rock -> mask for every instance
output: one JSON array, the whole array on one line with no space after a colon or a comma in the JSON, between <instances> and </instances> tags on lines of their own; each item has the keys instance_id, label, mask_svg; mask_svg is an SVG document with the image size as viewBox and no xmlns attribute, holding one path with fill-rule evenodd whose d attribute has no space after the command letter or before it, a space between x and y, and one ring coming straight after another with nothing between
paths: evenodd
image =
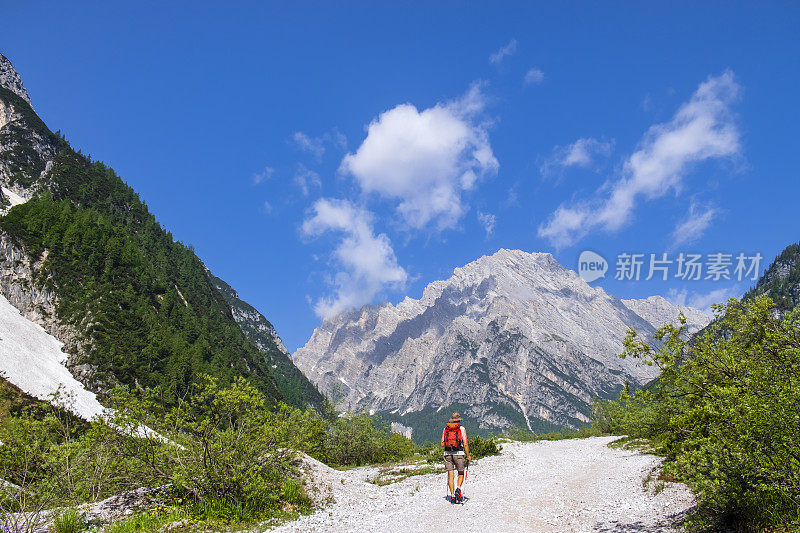
<instances>
[{"instance_id":1,"label":"rock","mask_svg":"<svg viewBox=\"0 0 800 533\"><path fill-rule=\"evenodd\" d=\"M30 105L31 103L29 96L23 85L20 77L9 60L0 53L0 86L9 89L23 99Z\"/></svg>"},{"instance_id":2,"label":"rock","mask_svg":"<svg viewBox=\"0 0 800 533\"><path fill-rule=\"evenodd\" d=\"M293 354L293 361L322 392L339 401L339 408L385 414L391 420L413 428L415 437L436 440L439 436L419 433L420 417L447 418L437 410L460 405L485 428L496 430L518 425L538 430L577 425L590 419L592 399L614 397L626 382L640 386L656 376L658 369L618 357L629 326L648 337L664 322L675 320L682 309L691 317L692 328L703 326L709 320L697 310L674 306L662 298L622 301L584 282L576 273L560 265L550 254L502 250L456 269L451 278L428 284L419 300L407 298L395 306L388 303L346 311L325 320L305 345Z\"/></svg>"}]
</instances>

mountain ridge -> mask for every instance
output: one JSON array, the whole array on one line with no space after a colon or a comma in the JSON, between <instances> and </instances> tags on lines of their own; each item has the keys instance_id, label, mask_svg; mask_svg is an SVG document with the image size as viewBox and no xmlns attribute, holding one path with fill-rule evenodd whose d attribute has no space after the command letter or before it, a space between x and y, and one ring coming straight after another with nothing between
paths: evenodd
<instances>
[{"instance_id":1,"label":"mountain ridge","mask_svg":"<svg viewBox=\"0 0 800 533\"><path fill-rule=\"evenodd\" d=\"M459 405L487 431L515 426L576 426L589 420L592 398L615 396L627 381L640 386L656 376L654 368L618 358L628 326L650 336L657 327L630 308L635 305L655 313L663 303L659 300L628 304L585 282L575 272L560 265L551 254L502 249L455 269L451 278L431 282L418 300L407 297L396 305L386 303L349 310L324 321L307 342L292 355L294 363L325 393L340 401L343 408L375 412L406 426L411 414ZM696 329L708 319L693 309L691 326ZM669 320L675 320L681 309L672 305Z\"/></svg>"},{"instance_id":2,"label":"mountain ridge","mask_svg":"<svg viewBox=\"0 0 800 533\"><path fill-rule=\"evenodd\" d=\"M285 399L265 353L247 338L232 309L193 250L179 242L154 218L136 192L108 167L72 149L62 135L51 132L31 107L22 81L7 58L0 56L0 215L0 291L27 319L40 325L65 346L67 368L86 387L101 398L120 383L132 388L163 387L167 404L187 392L199 374L209 374L227 382L239 376L246 377L274 403ZM308 387L308 395L319 394L311 385L299 379L291 387Z\"/></svg>"}]
</instances>

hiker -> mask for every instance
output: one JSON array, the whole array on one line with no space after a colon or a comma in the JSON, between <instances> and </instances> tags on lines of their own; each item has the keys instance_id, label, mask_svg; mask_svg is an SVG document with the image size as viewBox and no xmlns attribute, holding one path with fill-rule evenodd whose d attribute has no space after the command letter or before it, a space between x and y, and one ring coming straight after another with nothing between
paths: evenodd
<instances>
[{"instance_id":1,"label":"hiker","mask_svg":"<svg viewBox=\"0 0 800 533\"><path fill-rule=\"evenodd\" d=\"M463 496L461 490L461 486L464 480L465 474L465 463L470 461L469 447L465 428L461 424L461 417L459 413L454 412L447 423L443 431L441 442L441 447L444 448L444 458L448 476L449 500L453 503L459 503L463 501ZM458 469L458 487L454 489L454 469Z\"/></svg>"}]
</instances>

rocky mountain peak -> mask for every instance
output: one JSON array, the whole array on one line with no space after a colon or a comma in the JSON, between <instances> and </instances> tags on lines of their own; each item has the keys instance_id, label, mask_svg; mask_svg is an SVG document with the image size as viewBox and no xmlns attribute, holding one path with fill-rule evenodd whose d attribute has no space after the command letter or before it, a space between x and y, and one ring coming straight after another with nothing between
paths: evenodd
<instances>
[{"instance_id":1,"label":"rocky mountain peak","mask_svg":"<svg viewBox=\"0 0 800 533\"><path fill-rule=\"evenodd\" d=\"M517 425L540 430L563 426L575 426L589 419L592 399L614 397L626 382L642 386L655 376L657 370L630 359L619 359L623 340L630 326L647 338L663 323L676 320L681 309L664 299L634 300L623 302L598 287L591 287L573 271L561 266L551 254L502 249L455 269L451 278L430 282L419 299L407 298L395 306L388 303L346 311L323 322L305 346L297 350L292 359L313 383L340 403L340 407L380 413L390 421L414 428L415 439L435 438L424 432L441 409L460 410L483 428L495 430ZM689 331L705 325L709 320L696 310L687 311L694 321Z\"/></svg>"},{"instance_id":2,"label":"rocky mountain peak","mask_svg":"<svg viewBox=\"0 0 800 533\"><path fill-rule=\"evenodd\" d=\"M16 94L24 100L31 106L31 102L29 96L22 82L21 78L9 60L4 55L0 54L0 86L10 90Z\"/></svg>"}]
</instances>

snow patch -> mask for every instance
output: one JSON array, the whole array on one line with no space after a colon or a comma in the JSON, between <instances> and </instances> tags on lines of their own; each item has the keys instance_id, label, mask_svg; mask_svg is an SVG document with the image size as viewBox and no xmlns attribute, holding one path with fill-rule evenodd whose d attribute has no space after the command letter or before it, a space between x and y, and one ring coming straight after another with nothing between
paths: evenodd
<instances>
[{"instance_id":1,"label":"snow patch","mask_svg":"<svg viewBox=\"0 0 800 533\"><path fill-rule=\"evenodd\" d=\"M73 403L69 410L88 421L104 413L105 408L100 404L95 395L78 382L64 365L68 357L62 350L62 343L50 335L40 326L26 319L4 296L0 295L0 373L3 377L26 393L41 400L48 401L50 395L56 392L61 386L61 392L72 396Z\"/></svg>"},{"instance_id":2,"label":"snow patch","mask_svg":"<svg viewBox=\"0 0 800 533\"><path fill-rule=\"evenodd\" d=\"M4 212L16 205L20 205L28 201L26 199L7 188L2 186L2 192L5 197L9 200L10 204L8 207L3 210Z\"/></svg>"}]
</instances>

